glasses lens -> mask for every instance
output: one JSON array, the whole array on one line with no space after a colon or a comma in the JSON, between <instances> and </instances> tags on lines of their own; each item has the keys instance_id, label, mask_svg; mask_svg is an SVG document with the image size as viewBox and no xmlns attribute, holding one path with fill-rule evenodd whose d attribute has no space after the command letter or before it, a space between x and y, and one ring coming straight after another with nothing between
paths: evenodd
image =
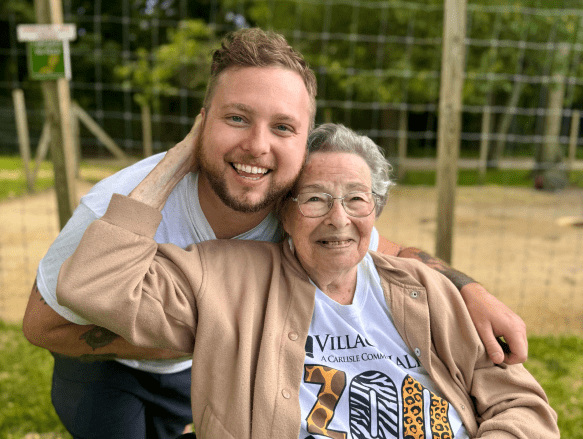
<instances>
[{"instance_id":1,"label":"glasses lens","mask_svg":"<svg viewBox=\"0 0 583 439\"><path fill-rule=\"evenodd\" d=\"M318 217L326 215L332 207L334 198L330 195L325 193L301 193L297 199L300 210L305 217ZM344 208L348 215L356 217L364 217L370 215L375 206L375 199L374 194L362 192L354 192L348 194L343 197L342 202Z\"/></svg>"},{"instance_id":2,"label":"glasses lens","mask_svg":"<svg viewBox=\"0 0 583 439\"><path fill-rule=\"evenodd\" d=\"M369 193L359 192L353 192L345 195L343 202L344 207L346 211L349 215L357 217L361 217L368 216L373 210L375 206L375 200L373 194Z\"/></svg>"},{"instance_id":3,"label":"glasses lens","mask_svg":"<svg viewBox=\"0 0 583 439\"><path fill-rule=\"evenodd\" d=\"M303 193L298 196L298 203L302 214L308 217L317 217L325 215L330 209L332 198L329 194L323 193Z\"/></svg>"}]
</instances>

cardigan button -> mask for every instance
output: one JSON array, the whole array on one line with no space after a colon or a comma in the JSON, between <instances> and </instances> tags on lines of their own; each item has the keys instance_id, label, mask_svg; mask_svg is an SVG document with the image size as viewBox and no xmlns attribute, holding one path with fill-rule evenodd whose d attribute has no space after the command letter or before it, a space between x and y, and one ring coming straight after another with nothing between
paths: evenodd
<instances>
[{"instance_id":1,"label":"cardigan button","mask_svg":"<svg viewBox=\"0 0 583 439\"><path fill-rule=\"evenodd\" d=\"M416 356L419 357L421 354L421 352L419 348L415 348L415 350L414 351Z\"/></svg>"},{"instance_id":2,"label":"cardigan button","mask_svg":"<svg viewBox=\"0 0 583 439\"><path fill-rule=\"evenodd\" d=\"M291 396L290 392L286 389L283 389L282 392L282 394L285 399L289 399Z\"/></svg>"},{"instance_id":3,"label":"cardigan button","mask_svg":"<svg viewBox=\"0 0 583 439\"><path fill-rule=\"evenodd\" d=\"M299 337L297 333L295 332L290 332L288 335L289 339L293 341L296 341L298 338Z\"/></svg>"},{"instance_id":4,"label":"cardigan button","mask_svg":"<svg viewBox=\"0 0 583 439\"><path fill-rule=\"evenodd\" d=\"M418 298L419 294L419 292L417 291L413 291L410 293L410 297L414 299Z\"/></svg>"}]
</instances>

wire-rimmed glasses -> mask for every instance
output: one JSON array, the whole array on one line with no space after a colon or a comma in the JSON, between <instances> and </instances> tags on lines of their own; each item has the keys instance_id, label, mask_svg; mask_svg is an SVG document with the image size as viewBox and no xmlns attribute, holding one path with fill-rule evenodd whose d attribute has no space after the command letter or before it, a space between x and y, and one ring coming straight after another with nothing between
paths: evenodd
<instances>
[{"instance_id":1,"label":"wire-rimmed glasses","mask_svg":"<svg viewBox=\"0 0 583 439\"><path fill-rule=\"evenodd\" d=\"M332 208L334 200L339 200L347 214L354 217L365 217L370 215L373 211L376 205L376 194L369 192L351 192L341 197L334 197L329 194L321 192L308 192L299 194L296 198L291 199L297 202L299 209L303 216L310 218L316 218L326 215Z\"/></svg>"}]
</instances>

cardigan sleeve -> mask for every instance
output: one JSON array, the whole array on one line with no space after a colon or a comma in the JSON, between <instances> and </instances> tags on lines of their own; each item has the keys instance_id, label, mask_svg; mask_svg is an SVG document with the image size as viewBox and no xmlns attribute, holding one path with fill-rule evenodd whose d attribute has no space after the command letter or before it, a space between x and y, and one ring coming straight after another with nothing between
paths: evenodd
<instances>
[{"instance_id":1,"label":"cardigan sleeve","mask_svg":"<svg viewBox=\"0 0 583 439\"><path fill-rule=\"evenodd\" d=\"M503 363L499 366L491 365L475 369L472 382L471 393L475 401L479 426L477 438L490 438L551 439L560 438L560 433L558 429L556 412L550 407L544 391L540 385L528 371L520 364L510 366Z\"/></svg>"},{"instance_id":2,"label":"cardigan sleeve","mask_svg":"<svg viewBox=\"0 0 583 439\"><path fill-rule=\"evenodd\" d=\"M158 210L125 196L114 194L107 211L102 218L95 221L87 228L74 254L66 260L60 271L57 286L57 301L94 324L107 328L137 346L164 348L185 352L193 352L197 317L196 295L202 287L202 265L196 245L184 250L171 244L157 244L153 238L162 217Z\"/></svg>"}]
</instances>

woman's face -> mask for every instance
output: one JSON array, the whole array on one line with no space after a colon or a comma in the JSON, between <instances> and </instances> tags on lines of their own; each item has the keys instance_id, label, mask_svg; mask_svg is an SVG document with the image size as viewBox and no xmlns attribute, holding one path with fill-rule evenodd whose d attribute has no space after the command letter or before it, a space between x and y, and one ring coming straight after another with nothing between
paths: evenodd
<instances>
[{"instance_id":1,"label":"woman's face","mask_svg":"<svg viewBox=\"0 0 583 439\"><path fill-rule=\"evenodd\" d=\"M302 215L296 202L287 206L283 220L285 230L292 238L297 258L309 274L340 274L355 271L357 265L367 253L371 234L375 219L374 212L365 217L354 217L347 214L339 200L335 200L331 210L323 216L315 218L309 218ZM371 180L370 169L364 160L355 154L330 152L317 152L310 154L307 163L299 178L296 195L309 192L327 193L335 197L343 197L350 192L371 192Z\"/></svg>"}]
</instances>

